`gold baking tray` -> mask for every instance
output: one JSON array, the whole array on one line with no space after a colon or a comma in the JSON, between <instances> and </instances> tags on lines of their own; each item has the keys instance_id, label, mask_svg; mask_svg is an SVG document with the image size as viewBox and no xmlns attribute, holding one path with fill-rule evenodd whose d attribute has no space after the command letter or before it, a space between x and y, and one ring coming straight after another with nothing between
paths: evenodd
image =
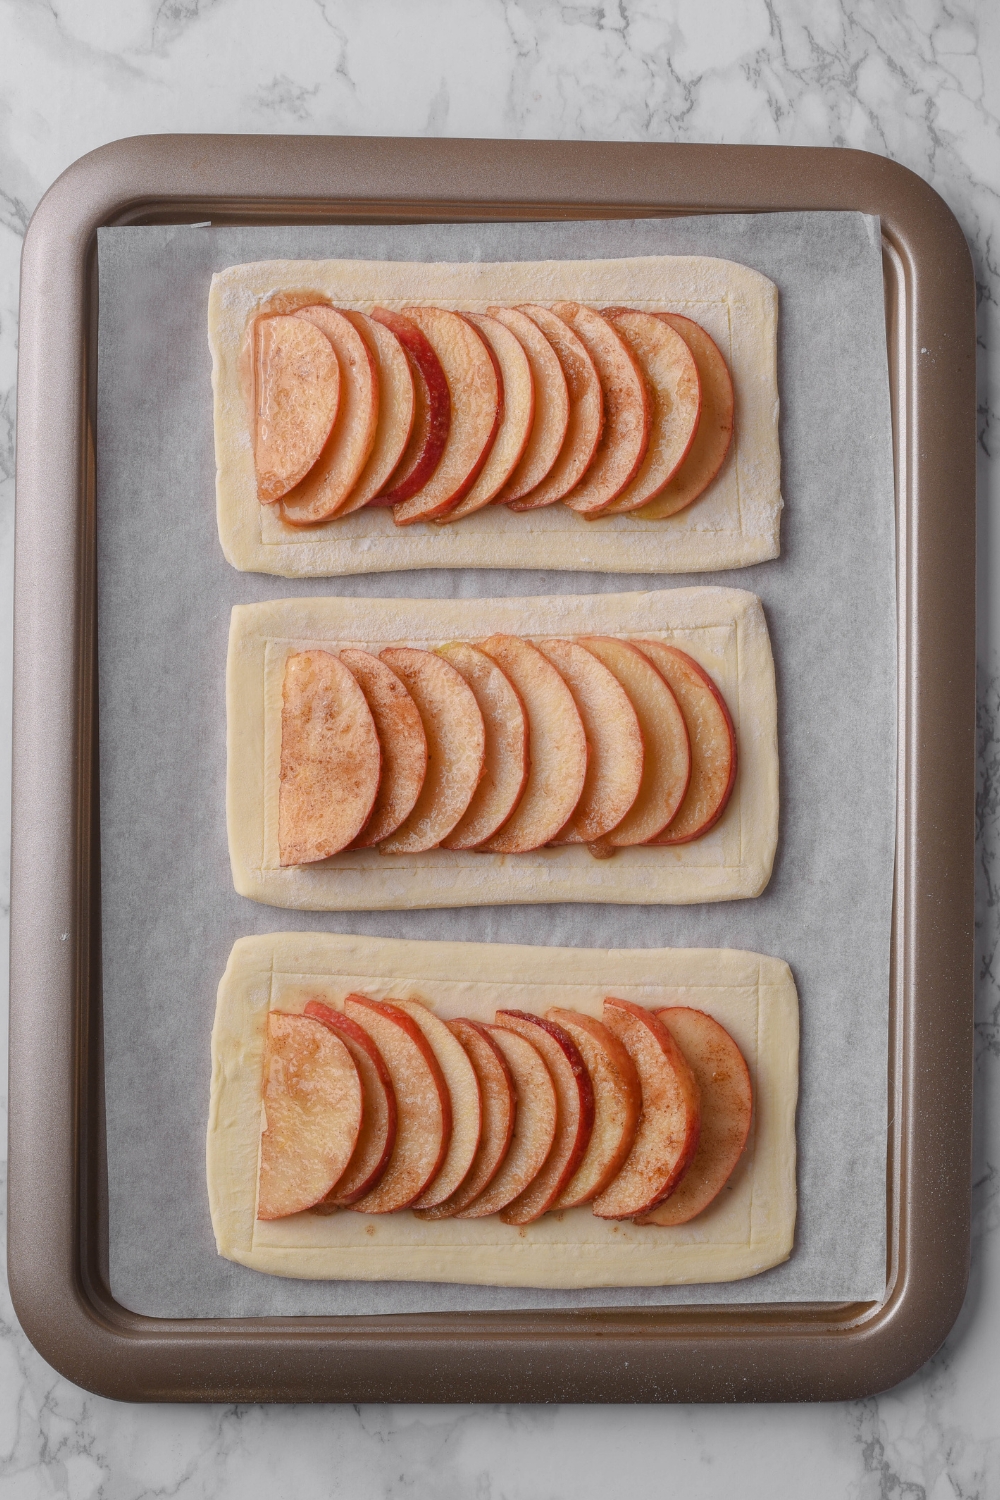
<instances>
[{"instance_id":1,"label":"gold baking tray","mask_svg":"<svg viewBox=\"0 0 1000 1500\"><path fill-rule=\"evenodd\" d=\"M863 152L802 148L184 135L126 139L83 157L48 190L29 227L23 254L19 370L15 626L15 701L11 959L9 1257L13 1302L28 1336L50 1364L81 1386L128 1401L774 1401L860 1398L909 1376L944 1340L965 1295L969 1246L973 972L975 290L970 256L955 218L927 184L895 163ZM676 1306L548 1312L197 1320L143 1318L115 1303L108 1286L103 1101L97 788L95 505L96 233L99 226L211 221L218 224L589 219L790 210L859 210L882 218L897 487L899 692L898 827L890 1013L888 1293L879 1304Z\"/></svg>"}]
</instances>

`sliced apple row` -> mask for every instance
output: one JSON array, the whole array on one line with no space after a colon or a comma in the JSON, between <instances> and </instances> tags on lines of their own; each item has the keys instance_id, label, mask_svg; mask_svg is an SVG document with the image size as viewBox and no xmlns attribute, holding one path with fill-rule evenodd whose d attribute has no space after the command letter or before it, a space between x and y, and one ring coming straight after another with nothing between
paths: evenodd
<instances>
[{"instance_id":1,"label":"sliced apple row","mask_svg":"<svg viewBox=\"0 0 1000 1500\"><path fill-rule=\"evenodd\" d=\"M384 854L412 854L438 848L506 854L524 853L546 845L586 844L596 858L639 844L674 845L692 841L710 829L722 814L734 785L737 763L734 727L720 690L700 665L679 648L654 641L595 637L530 641L503 633L475 643L451 642L432 651L397 645L375 655L360 649L302 651L287 658L283 683L278 855L283 868L322 860L346 849L376 847Z\"/></svg>"},{"instance_id":2,"label":"sliced apple row","mask_svg":"<svg viewBox=\"0 0 1000 1500\"><path fill-rule=\"evenodd\" d=\"M495 502L523 512L561 502L587 518L640 510L650 519L673 515L701 495L721 468L733 431L733 388L724 358L705 330L685 316L617 307L600 312L576 302L491 308L487 314L461 313L429 305L361 312L286 302L253 320L242 359L252 427L260 503L277 505L289 525L308 526L351 514L366 505L392 506L396 524L455 521Z\"/></svg>"},{"instance_id":3,"label":"sliced apple row","mask_svg":"<svg viewBox=\"0 0 1000 1500\"><path fill-rule=\"evenodd\" d=\"M257 1216L268 1221L310 1209L384 1214L411 1208L422 1220L498 1216L507 1225L527 1225L548 1212L589 1205L599 1218L663 1225L684 1224L703 1211L727 1183L747 1141L752 1111L751 1083L745 1061L728 1031L703 1011L677 1006L652 1011L625 999L605 999L602 1019L556 1007L544 1015L499 1009L492 1025L466 1019L444 1022L417 1000L384 1002L350 994L340 1011L313 999L302 1014L269 1013L265 1060Z\"/></svg>"}]
</instances>

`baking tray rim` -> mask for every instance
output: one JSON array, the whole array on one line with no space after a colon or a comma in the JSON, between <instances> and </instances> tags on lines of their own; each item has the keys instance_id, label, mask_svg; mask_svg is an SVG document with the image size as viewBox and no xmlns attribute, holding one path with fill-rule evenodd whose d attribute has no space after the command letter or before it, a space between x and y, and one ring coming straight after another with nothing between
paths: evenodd
<instances>
[{"instance_id":1,"label":"baking tray rim","mask_svg":"<svg viewBox=\"0 0 1000 1500\"><path fill-rule=\"evenodd\" d=\"M968 250L954 216L922 179L880 156L835 149L364 138L158 136L119 141L82 157L50 188L30 223L23 256L19 383L15 619L14 837L12 841L10 1279L15 1308L30 1339L55 1368L90 1390L127 1400L817 1400L865 1396L910 1375L939 1345L959 1314L968 1275L971 1108L973 742L974 738L974 287ZM886 254L899 524L900 766L890 1046L889 1285L883 1302L386 1316L381 1318L153 1319L127 1312L108 1291L102 1177L99 910L94 864L97 848L92 426L96 229L102 225L159 222L333 222L627 216L849 208L881 215ZM930 1071L951 1108L929 1124L914 1107L919 1079ZM65 527L28 527L42 503ZM931 605L937 629L915 629Z\"/></svg>"}]
</instances>

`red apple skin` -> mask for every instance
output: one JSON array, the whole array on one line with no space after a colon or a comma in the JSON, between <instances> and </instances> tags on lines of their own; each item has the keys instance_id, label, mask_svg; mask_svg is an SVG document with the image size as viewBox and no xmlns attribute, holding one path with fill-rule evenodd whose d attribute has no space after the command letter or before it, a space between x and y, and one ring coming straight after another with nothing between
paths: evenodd
<instances>
[{"instance_id":1,"label":"red apple skin","mask_svg":"<svg viewBox=\"0 0 1000 1500\"><path fill-rule=\"evenodd\" d=\"M436 1208L449 1199L466 1181L477 1153L482 1132L483 1104L478 1074L467 1049L451 1027L420 1000L408 999L393 1002L414 1020L424 1035L437 1059L449 1093L452 1127L449 1145L438 1173L421 1195L411 1206L413 1210Z\"/></svg>"},{"instance_id":2,"label":"red apple skin","mask_svg":"<svg viewBox=\"0 0 1000 1500\"><path fill-rule=\"evenodd\" d=\"M538 1048L509 1027L486 1025L485 1030L507 1061L515 1096L513 1129L504 1158L493 1178L478 1196L456 1212L456 1217L473 1219L492 1216L514 1202L540 1174L554 1146L558 1117L556 1092L550 1072Z\"/></svg>"},{"instance_id":3,"label":"red apple skin","mask_svg":"<svg viewBox=\"0 0 1000 1500\"><path fill-rule=\"evenodd\" d=\"M577 1044L591 1077L595 1102L595 1120L588 1149L554 1205L557 1210L581 1206L598 1196L617 1174L631 1150L638 1127L642 1104L641 1083L634 1063L621 1042L602 1022L588 1015L555 1007L548 1012L548 1018L567 1030Z\"/></svg>"},{"instance_id":4,"label":"red apple skin","mask_svg":"<svg viewBox=\"0 0 1000 1500\"><path fill-rule=\"evenodd\" d=\"M468 495L486 462L498 431L503 409L502 373L495 355L476 327L460 314L446 309L424 305L405 308L403 314L419 327L436 353L451 395L450 426L446 445L434 472L415 494L394 505L394 522L398 527L445 518ZM484 379L488 390L481 389Z\"/></svg>"},{"instance_id":5,"label":"red apple skin","mask_svg":"<svg viewBox=\"0 0 1000 1500\"><path fill-rule=\"evenodd\" d=\"M443 368L426 335L412 320L400 313L377 307L370 316L394 333L410 358L413 367L416 407L410 440L399 464L380 495L369 502L370 506L390 506L409 498L420 490L436 469L446 446L451 424L451 397Z\"/></svg>"},{"instance_id":6,"label":"red apple skin","mask_svg":"<svg viewBox=\"0 0 1000 1500\"><path fill-rule=\"evenodd\" d=\"M702 405L698 430L693 444L680 468L663 491L635 514L646 520L661 519L678 513L699 498L718 475L730 449L734 428L734 392L731 376L721 351L705 329L691 319L679 314L659 312L654 315L666 323L684 339L693 355L698 369L702 393Z\"/></svg>"},{"instance_id":7,"label":"red apple skin","mask_svg":"<svg viewBox=\"0 0 1000 1500\"><path fill-rule=\"evenodd\" d=\"M668 1226L690 1222L708 1207L725 1187L746 1146L752 1118L753 1094L749 1070L737 1044L721 1024L704 1012L685 1007L670 1007L657 1011L657 1016L672 1034L696 1076L702 1099L701 1131L696 1155L668 1197L635 1222Z\"/></svg>"},{"instance_id":8,"label":"red apple skin","mask_svg":"<svg viewBox=\"0 0 1000 1500\"><path fill-rule=\"evenodd\" d=\"M367 1119L363 1118L361 1134L353 1157L341 1179L317 1208L320 1212L350 1206L375 1187L387 1167L395 1141L397 1113L396 1101L391 1079L382 1056L371 1037L354 1021L320 1001L313 999L306 1003L304 1014L322 1023L345 1043L358 1065L357 1048L369 1059L383 1092L386 1114L384 1141L381 1151L377 1156L370 1152L364 1173L356 1172L356 1159L365 1144ZM362 1084L368 1114L368 1100L363 1075Z\"/></svg>"},{"instance_id":9,"label":"red apple skin","mask_svg":"<svg viewBox=\"0 0 1000 1500\"><path fill-rule=\"evenodd\" d=\"M634 1058L642 1087L643 1107L633 1148L617 1176L593 1202L593 1213L603 1219L627 1219L646 1212L666 1197L681 1178L696 1152L700 1126L700 1098L695 1076L668 1029L646 1007L615 997L604 999L604 1020Z\"/></svg>"},{"instance_id":10,"label":"red apple skin","mask_svg":"<svg viewBox=\"0 0 1000 1500\"><path fill-rule=\"evenodd\" d=\"M425 1189L441 1168L451 1136L451 1108L449 1091L439 1064L423 1033L412 1018L389 1002L380 1002L358 994L346 996L345 1007L356 1008L358 1025L366 1012L372 1012L384 1022L398 1027L418 1053L430 1078L436 1096L440 1119L434 1130L435 1156L425 1155L416 1174L412 1174L401 1191L397 1180L397 1156L405 1152L407 1143L403 1127L410 1107L404 1091L393 1082L397 1105L397 1133L392 1157L375 1188L351 1206L356 1211L368 1213L394 1212L409 1206ZM392 1058L383 1054L391 1074ZM411 1129L416 1122L411 1116Z\"/></svg>"},{"instance_id":11,"label":"red apple skin","mask_svg":"<svg viewBox=\"0 0 1000 1500\"><path fill-rule=\"evenodd\" d=\"M497 402L491 431L477 462L471 470L462 486L444 514L448 515L463 502L475 485L493 450L504 419L506 408L503 375L499 359L491 343L477 323L463 314L457 314L478 337L492 364L497 386Z\"/></svg>"},{"instance_id":12,"label":"red apple skin","mask_svg":"<svg viewBox=\"0 0 1000 1500\"><path fill-rule=\"evenodd\" d=\"M520 1226L534 1221L550 1209L576 1170L588 1146L593 1128L595 1112L594 1092L590 1076L576 1043L562 1027L544 1017L528 1012L501 1010L496 1013L496 1023L517 1032L541 1052L556 1088L558 1115L555 1141L544 1166L519 1197L501 1211L501 1222ZM552 1055L564 1059L564 1064L553 1067Z\"/></svg>"},{"instance_id":13,"label":"red apple skin","mask_svg":"<svg viewBox=\"0 0 1000 1500\"><path fill-rule=\"evenodd\" d=\"M417 1218L430 1221L454 1216L475 1202L493 1181L505 1161L513 1135L516 1106L516 1092L512 1073L506 1058L485 1025L465 1018L458 1018L447 1023L470 1057L479 1082L482 1105L482 1126L478 1148L469 1173L456 1191L444 1202L430 1209L413 1209Z\"/></svg>"},{"instance_id":14,"label":"red apple skin","mask_svg":"<svg viewBox=\"0 0 1000 1500\"><path fill-rule=\"evenodd\" d=\"M722 817L734 789L738 767L737 739L731 715L723 696L711 677L696 661L680 648L653 641L636 640L632 643L644 652L664 678L676 698L687 727L691 751L691 774L687 790L675 816L658 835L647 841L650 846L669 846L687 843L706 834ZM695 799L702 795L703 764L707 759L704 748L706 741L699 734L700 725L687 702L692 681L695 688L710 694L718 715L718 744L728 744L728 772L702 815L692 818L688 811Z\"/></svg>"}]
</instances>

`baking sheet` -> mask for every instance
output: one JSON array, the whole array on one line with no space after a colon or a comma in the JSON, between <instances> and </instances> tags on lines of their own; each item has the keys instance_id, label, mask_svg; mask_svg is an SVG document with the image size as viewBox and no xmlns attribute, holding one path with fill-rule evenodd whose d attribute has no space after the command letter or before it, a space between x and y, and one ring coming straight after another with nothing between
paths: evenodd
<instances>
[{"instance_id":1,"label":"baking sheet","mask_svg":"<svg viewBox=\"0 0 1000 1500\"><path fill-rule=\"evenodd\" d=\"M249 229L134 228L99 231L100 317L97 464L98 502L103 944L111 1290L127 1307L152 1316L228 1316L879 1298L885 1283L886 1052L895 783L894 495L878 220L854 214L788 214L572 224ZM683 908L572 906L349 914L278 913L234 895L229 876L224 815L226 634L232 604L317 592L317 584L237 574L223 560L215 530L213 440L204 308L211 272L242 260L276 257L532 259L666 253L721 255L750 265L775 281L781 298L779 364L784 510L781 559L752 569L676 580L745 587L763 597L778 670L782 827L773 880L757 901ZM205 1196L203 1149L214 991L236 937L288 928L418 937L616 947L742 947L789 961L802 1001L798 1239L790 1262L754 1280L727 1286L553 1292L408 1284L298 1283L264 1277L216 1258ZM335 580L326 591L340 595L465 597L663 588L663 579L629 575L427 571Z\"/></svg>"}]
</instances>

